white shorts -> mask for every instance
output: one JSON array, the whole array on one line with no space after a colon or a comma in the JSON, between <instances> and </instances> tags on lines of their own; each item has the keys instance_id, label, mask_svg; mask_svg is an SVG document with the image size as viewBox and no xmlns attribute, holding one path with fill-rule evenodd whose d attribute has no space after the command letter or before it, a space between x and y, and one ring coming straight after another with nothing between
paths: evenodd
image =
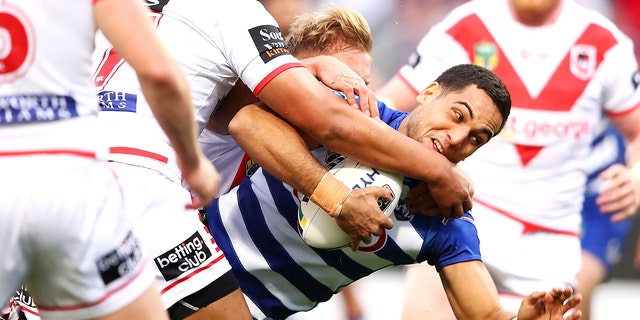
<instances>
[{"instance_id":1,"label":"white shorts","mask_svg":"<svg viewBox=\"0 0 640 320\"><path fill-rule=\"evenodd\" d=\"M523 224L484 206L478 202L474 202L473 214L478 231L482 259L493 279L500 295L501 304L508 310L515 313L519 309L522 298L536 291L546 291L556 286L575 285L576 277L580 269L581 259L580 239L576 236L546 232L536 232L523 234L524 228Z\"/></svg>"},{"instance_id":2,"label":"white shorts","mask_svg":"<svg viewBox=\"0 0 640 320\"><path fill-rule=\"evenodd\" d=\"M91 158L74 155L49 155L41 154L25 156L0 156L0 238L0 301L7 301L24 282L29 288L43 317L66 319L86 319L105 315L120 309L137 299L152 283L151 261L145 260L137 238L132 232L132 226L124 211L121 190L108 163Z\"/></svg>"},{"instance_id":3,"label":"white shorts","mask_svg":"<svg viewBox=\"0 0 640 320\"><path fill-rule=\"evenodd\" d=\"M200 220L197 210L185 209L185 205L191 203L191 195L186 189L154 170L116 162L112 162L113 167L120 180L131 217L146 254L153 259L152 264L155 268L156 281L165 308L169 308L179 300L207 286L232 269L223 253Z\"/></svg>"}]
</instances>

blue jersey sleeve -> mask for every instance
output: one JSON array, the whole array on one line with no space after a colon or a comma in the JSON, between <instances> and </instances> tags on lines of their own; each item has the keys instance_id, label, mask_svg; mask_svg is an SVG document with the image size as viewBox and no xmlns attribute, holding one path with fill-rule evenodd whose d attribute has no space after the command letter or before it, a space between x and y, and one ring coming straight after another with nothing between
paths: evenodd
<instances>
[{"instance_id":1,"label":"blue jersey sleeve","mask_svg":"<svg viewBox=\"0 0 640 320\"><path fill-rule=\"evenodd\" d=\"M387 124L397 131L400 124L407 116L408 114L407 112L399 111L388 107L387 105L380 101L378 101L378 107L380 115L380 119Z\"/></svg>"},{"instance_id":2,"label":"blue jersey sleeve","mask_svg":"<svg viewBox=\"0 0 640 320\"><path fill-rule=\"evenodd\" d=\"M413 218L412 223L424 240L422 248L417 261L427 261L430 265L434 265L439 272L443 267L453 264L466 261L481 260L479 244L479 240L473 218L468 211L461 218L455 219L448 219L440 216L430 217L417 215Z\"/></svg>"},{"instance_id":3,"label":"blue jersey sleeve","mask_svg":"<svg viewBox=\"0 0 640 320\"><path fill-rule=\"evenodd\" d=\"M397 131L400 124L407 116L409 114L406 112L400 111L390 108L384 103L378 100L378 107L380 115L380 119L391 127ZM334 93L338 95L344 99L346 99L346 95L342 92L333 90ZM356 100L359 105L360 102L359 97L356 95Z\"/></svg>"}]
</instances>

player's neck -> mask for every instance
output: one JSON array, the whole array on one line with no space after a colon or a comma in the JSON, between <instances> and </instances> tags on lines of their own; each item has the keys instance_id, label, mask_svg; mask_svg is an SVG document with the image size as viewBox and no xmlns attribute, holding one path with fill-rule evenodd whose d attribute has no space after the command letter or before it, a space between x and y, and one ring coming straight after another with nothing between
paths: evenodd
<instances>
[{"instance_id":1,"label":"player's neck","mask_svg":"<svg viewBox=\"0 0 640 320\"><path fill-rule=\"evenodd\" d=\"M509 8L512 15L515 20L525 25L535 27L550 25L556 22L559 16L562 9L562 1L558 1L557 3L548 7L542 8L530 9L524 8L520 8L516 7L510 3Z\"/></svg>"}]
</instances>

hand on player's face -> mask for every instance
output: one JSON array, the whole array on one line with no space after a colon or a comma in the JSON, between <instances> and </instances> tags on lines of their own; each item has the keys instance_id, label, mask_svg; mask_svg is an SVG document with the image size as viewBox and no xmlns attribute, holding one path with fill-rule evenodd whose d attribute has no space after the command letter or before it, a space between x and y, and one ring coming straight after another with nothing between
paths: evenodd
<instances>
[{"instance_id":1,"label":"hand on player's face","mask_svg":"<svg viewBox=\"0 0 640 320\"><path fill-rule=\"evenodd\" d=\"M348 49L350 50L336 51L330 56L317 56L307 57L303 54L296 55L300 60L325 85L330 88L344 93L347 99L348 105L359 109L366 114L372 117L379 117L379 112L375 95L367 86L369 79L370 65L371 59L368 53L362 50ZM356 101L356 94L359 98L359 105Z\"/></svg>"},{"instance_id":2,"label":"hand on player's face","mask_svg":"<svg viewBox=\"0 0 640 320\"><path fill-rule=\"evenodd\" d=\"M418 98L420 105L407 117L407 136L417 140L445 156L451 161L456 163L465 159L487 142L498 130L502 121L502 116L490 97L482 90L474 86L470 86L460 91L450 92L445 95L440 94L442 90L436 82L422 92Z\"/></svg>"}]
</instances>

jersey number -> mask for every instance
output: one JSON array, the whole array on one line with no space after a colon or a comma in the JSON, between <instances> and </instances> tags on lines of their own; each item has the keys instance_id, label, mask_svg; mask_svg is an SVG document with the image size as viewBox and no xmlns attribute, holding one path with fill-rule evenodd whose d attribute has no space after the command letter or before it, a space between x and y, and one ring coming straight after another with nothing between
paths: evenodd
<instances>
[{"instance_id":1,"label":"jersey number","mask_svg":"<svg viewBox=\"0 0 640 320\"><path fill-rule=\"evenodd\" d=\"M94 83L98 90L103 90L108 82L115 74L119 68L125 61L114 49L113 47L108 47L110 48L106 49L102 59L95 72L93 77ZM162 13L152 12L148 12L148 13L152 20L154 28L157 28L159 21L162 16Z\"/></svg>"},{"instance_id":2,"label":"jersey number","mask_svg":"<svg viewBox=\"0 0 640 320\"><path fill-rule=\"evenodd\" d=\"M33 31L29 22L28 16L17 8L8 4L4 4L0 3L0 83L14 81L24 75L31 65L33 58Z\"/></svg>"}]
</instances>

